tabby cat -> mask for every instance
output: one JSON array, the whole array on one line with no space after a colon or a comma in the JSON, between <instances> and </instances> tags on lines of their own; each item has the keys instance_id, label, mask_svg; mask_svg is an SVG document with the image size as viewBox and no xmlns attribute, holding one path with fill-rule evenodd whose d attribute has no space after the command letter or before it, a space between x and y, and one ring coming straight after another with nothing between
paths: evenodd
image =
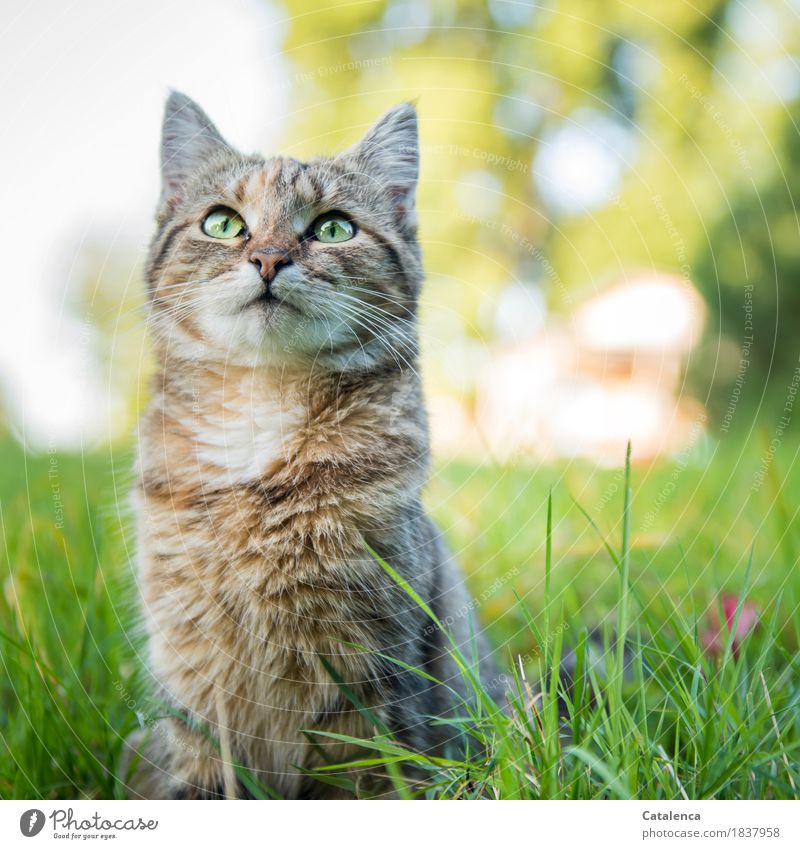
<instances>
[{"instance_id":1,"label":"tabby cat","mask_svg":"<svg viewBox=\"0 0 800 849\"><path fill-rule=\"evenodd\" d=\"M158 364L152 399L141 421L134 505L137 518L138 581L148 646L147 662L159 715L129 741L128 779L132 795L156 798L209 798L248 794L240 766L281 797L318 797L350 793L307 775L315 766L352 760L359 750L313 732L331 732L363 738L381 727L415 751L441 752L458 743L452 726L435 720L456 709L464 686L445 637L375 556L390 564L443 621L466 656L479 655L483 677L492 677L491 663L470 622L471 603L457 567L420 503L429 456L426 412L418 374L417 304L422 277L414 204L419 154L415 108L404 103L386 113L358 144L333 157L310 160L242 155L227 144L202 110L186 96L173 92L166 105L161 152L163 188L146 272L151 327ZM350 772L359 796L388 790L380 777ZM355 708L353 697L372 713Z\"/></svg>"}]
</instances>

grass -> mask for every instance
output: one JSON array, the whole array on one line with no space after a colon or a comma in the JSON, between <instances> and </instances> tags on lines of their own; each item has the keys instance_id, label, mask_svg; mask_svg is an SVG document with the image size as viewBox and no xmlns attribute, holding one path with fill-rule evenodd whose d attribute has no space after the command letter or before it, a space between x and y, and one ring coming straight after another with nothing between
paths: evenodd
<instances>
[{"instance_id":1,"label":"grass","mask_svg":"<svg viewBox=\"0 0 800 849\"><path fill-rule=\"evenodd\" d=\"M427 500L467 572L479 619L487 628L513 681L510 712L500 710L476 679L471 658L458 657L472 696L450 722L469 740L467 753L432 759L403 749L379 723L358 765L367 768L386 767L400 795L434 798L797 798L800 785L800 635L797 506L800 502L800 474L795 470L796 445L786 440L764 473L762 442L697 445L690 454L649 467L600 470L578 462L532 469L452 463L437 467ZM145 711L131 638L130 552L125 541L129 455L26 455L12 442L5 442L0 480L0 507L4 560L0 598L0 700L0 796L7 798L123 797L123 789L115 777L122 741ZM721 611L723 592L735 595L737 621L752 604L760 610L759 625L735 645L731 631L722 628L714 653L705 646ZM330 764L319 778L346 785L341 764ZM269 796L252 777L245 777L253 794Z\"/></svg>"}]
</instances>

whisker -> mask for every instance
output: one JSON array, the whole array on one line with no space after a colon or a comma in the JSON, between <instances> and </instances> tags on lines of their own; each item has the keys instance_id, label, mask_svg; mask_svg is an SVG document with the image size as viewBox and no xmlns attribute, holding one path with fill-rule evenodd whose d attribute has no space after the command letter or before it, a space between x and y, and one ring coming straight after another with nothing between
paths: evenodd
<instances>
[{"instance_id":1,"label":"whisker","mask_svg":"<svg viewBox=\"0 0 800 849\"><path fill-rule=\"evenodd\" d=\"M391 344L384 334L377 328L368 324L361 320L368 317L359 314L348 304L340 304L339 306L343 308L356 323L372 335L374 339L386 349L392 356L399 367L401 366L401 362L397 359L399 356L402 361L415 375L420 376L414 365L396 346ZM416 341L406 337L405 341L408 343L409 348L415 348ZM383 326L384 330L396 330L398 329L385 324ZM377 321L376 316L372 319ZM407 353L412 354L411 350ZM413 353L417 353L414 349Z\"/></svg>"}]
</instances>

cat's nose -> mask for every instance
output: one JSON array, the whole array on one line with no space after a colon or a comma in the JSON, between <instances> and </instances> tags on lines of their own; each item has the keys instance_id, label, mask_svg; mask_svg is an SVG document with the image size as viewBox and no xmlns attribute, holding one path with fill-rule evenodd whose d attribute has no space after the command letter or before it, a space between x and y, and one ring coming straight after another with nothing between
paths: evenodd
<instances>
[{"instance_id":1,"label":"cat's nose","mask_svg":"<svg viewBox=\"0 0 800 849\"><path fill-rule=\"evenodd\" d=\"M268 283L272 282L280 269L292 263L289 252L285 250L273 248L260 248L253 251L250 256L250 262L257 266L262 279Z\"/></svg>"}]
</instances>

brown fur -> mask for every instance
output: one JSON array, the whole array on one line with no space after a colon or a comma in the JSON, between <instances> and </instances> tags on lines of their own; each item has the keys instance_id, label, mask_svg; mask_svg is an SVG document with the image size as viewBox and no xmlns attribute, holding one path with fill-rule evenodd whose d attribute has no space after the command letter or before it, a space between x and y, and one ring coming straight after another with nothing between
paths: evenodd
<instances>
[{"instance_id":1,"label":"brown fur","mask_svg":"<svg viewBox=\"0 0 800 849\"><path fill-rule=\"evenodd\" d=\"M335 795L340 791L306 777L298 769L320 766L323 756L339 763L355 755L353 747L305 734L316 729L365 738L375 730L332 679L321 658L325 658L398 740L422 751L440 751L452 742L453 731L430 720L454 709L454 693L390 662L380 654L417 666L458 692L464 690L444 637L368 553L369 545L397 569L441 618L451 617L457 641L469 655L469 600L457 569L419 503L428 463L427 423L416 363L416 302L422 273L412 208L416 173L416 125L413 109L405 104L387 115L359 145L336 158L305 164L284 158L245 157L231 150L198 107L182 95L172 95L166 110L163 151L164 190L148 267L154 337L161 367L151 403L139 426L138 484L133 496L138 520L139 585L155 695L186 718L164 719L129 744L144 756L133 782L133 794L155 797L203 797L244 793L229 764L238 761L284 797ZM210 207L231 207L248 222L248 235L230 244L207 237L198 226ZM358 234L343 244L323 244L306 237L309 223L328 210L346 211ZM292 260L272 281L273 300L252 304L264 285L248 256L256 248L286 251ZM387 790L379 776L363 785L373 794Z\"/></svg>"}]
</instances>

